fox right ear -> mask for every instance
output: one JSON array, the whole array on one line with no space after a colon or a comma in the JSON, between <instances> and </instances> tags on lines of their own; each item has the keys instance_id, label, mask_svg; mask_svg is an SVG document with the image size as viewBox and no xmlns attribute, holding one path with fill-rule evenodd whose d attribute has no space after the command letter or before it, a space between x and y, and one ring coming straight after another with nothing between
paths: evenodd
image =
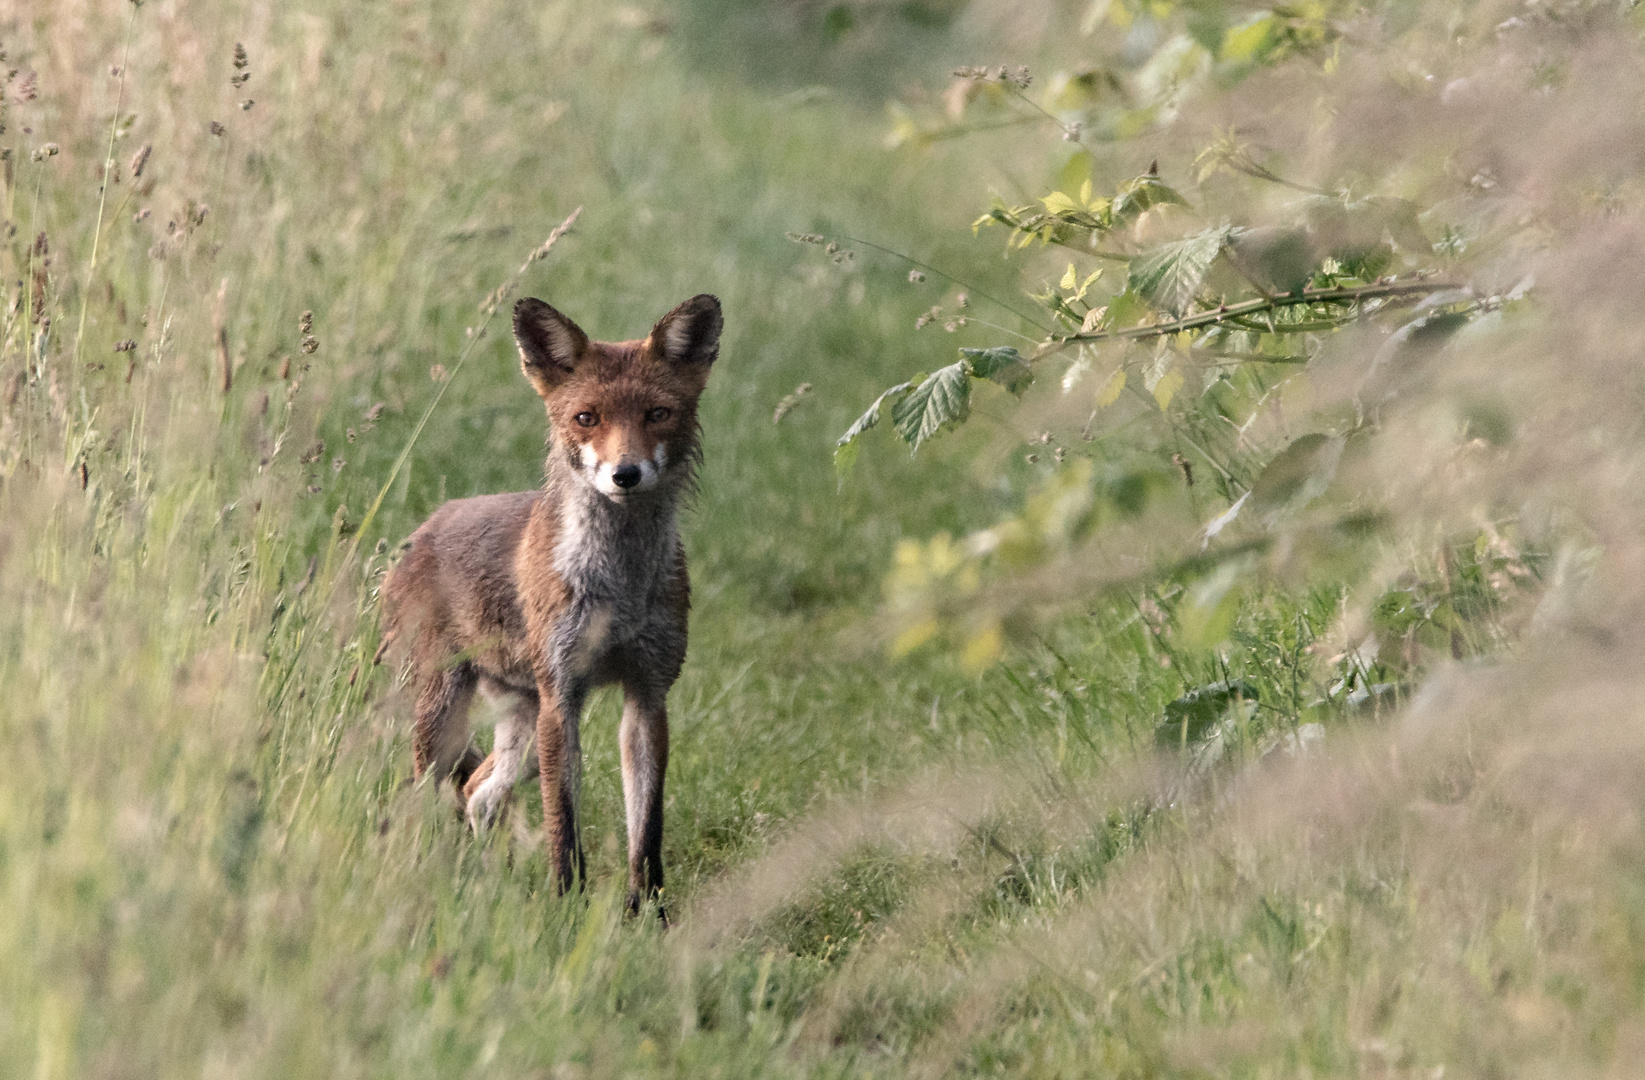
<instances>
[{"instance_id":1,"label":"fox right ear","mask_svg":"<svg viewBox=\"0 0 1645 1080\"><path fill-rule=\"evenodd\" d=\"M586 335L576 324L549 305L535 298L523 298L515 304L513 317L514 331L521 358L522 371L540 395L545 397L572 374L587 348L589 341Z\"/></svg>"}]
</instances>

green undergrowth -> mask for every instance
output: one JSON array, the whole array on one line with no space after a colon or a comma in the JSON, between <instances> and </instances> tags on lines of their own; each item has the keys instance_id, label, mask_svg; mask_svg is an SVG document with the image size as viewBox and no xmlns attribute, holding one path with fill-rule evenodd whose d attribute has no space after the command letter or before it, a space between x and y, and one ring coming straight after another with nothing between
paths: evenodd
<instances>
[{"instance_id":1,"label":"green undergrowth","mask_svg":"<svg viewBox=\"0 0 1645 1080\"><path fill-rule=\"evenodd\" d=\"M69 0L0 16L7 70L0 337L0 796L0 1074L40 1077L1229 1076L1511 1075L1516 1060L1608 1062L1638 1005L1645 893L1601 871L1628 866L1621 842L1555 878L1578 845L1520 829L1532 811L1491 785L1487 750L1445 744L1382 786L1342 779L1347 835L1331 823L1336 792L1304 791L1297 818L1232 834L1228 821L1332 746L1385 737L1433 670L1490 671L1515 617L1500 575L1553 576L1544 553L1461 543L1368 598L1335 581L1250 576L1222 592L1195 575L1153 574L1050 612L983 670L938 647L891 649L882 582L900 541L970 535L1017 511L1047 473L1023 456L1008 394L979 388L971 426L909 458L868 453L842 483L830 460L835 438L884 386L996 331L915 323L957 291L861 244L824 261L788 233L872 236L934 265L982 265L967 288L1010 296L1014 270L981 258L967 228L989 183L1011 184L1027 152L1013 129L891 154L879 89L976 59L1005 13L950 4L647 8L568 4L259 5ZM517 282L605 340L639 336L685 296L714 291L726 307L726 338L702 408L705 466L683 529L695 586L690 658L673 693L664 850L672 927L622 916L624 849L614 694L596 694L583 723L585 891L562 899L548 889L535 789L522 785L501 828L472 837L445 792L410 782L409 695L392 666L376 666L379 585L403 538L444 499L536 485L545 432L493 293L577 206L576 227ZM1479 836L1480 847L1441 867L1436 837ZM449 387L398 474L392 469L440 386ZM1491 862L1487 840L1525 855L1535 869ZM111 137L120 171L100 200L101 161ZM1155 453L1148 483L1174 485L1176 473Z\"/></svg>"}]
</instances>

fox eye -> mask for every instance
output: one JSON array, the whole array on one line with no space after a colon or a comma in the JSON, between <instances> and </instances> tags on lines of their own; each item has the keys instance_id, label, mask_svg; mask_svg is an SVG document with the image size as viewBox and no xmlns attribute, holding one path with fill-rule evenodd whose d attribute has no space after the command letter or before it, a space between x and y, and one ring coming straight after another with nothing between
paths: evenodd
<instances>
[{"instance_id":1,"label":"fox eye","mask_svg":"<svg viewBox=\"0 0 1645 1080\"><path fill-rule=\"evenodd\" d=\"M646 418L647 422L659 423L668 419L671 415L671 410L666 407L657 407L647 411Z\"/></svg>"},{"instance_id":2,"label":"fox eye","mask_svg":"<svg viewBox=\"0 0 1645 1080\"><path fill-rule=\"evenodd\" d=\"M584 411L576 414L575 419L578 424L584 427L592 427L597 425L599 421L597 415L590 411Z\"/></svg>"}]
</instances>

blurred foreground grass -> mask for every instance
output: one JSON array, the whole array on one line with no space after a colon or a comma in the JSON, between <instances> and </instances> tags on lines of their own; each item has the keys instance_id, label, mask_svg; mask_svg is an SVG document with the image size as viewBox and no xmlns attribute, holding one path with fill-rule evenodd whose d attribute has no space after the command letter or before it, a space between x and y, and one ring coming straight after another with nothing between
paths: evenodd
<instances>
[{"instance_id":1,"label":"blurred foreground grass","mask_svg":"<svg viewBox=\"0 0 1645 1080\"><path fill-rule=\"evenodd\" d=\"M1628 1075L1644 1041L1638 699L1612 662L1638 642L1619 627L1546 649L1536 669L1450 668L1392 728L1381 723L1406 687L1350 710L1321 707L1300 681L1343 602L1331 587L1272 590L1245 602L1221 656L1174 650L1155 601L1096 605L979 678L939 655L889 662L870 628L896 541L984 527L1020 501L1029 472L1007 463L999 481L955 464L989 443L980 426L912 462L866 457L842 487L829 464L830 441L878 390L946 348L907 332L940 288L866 252L823 266L784 233L826 228L885 240L939 266L958 258L986 183L1011 184L1023 150L1008 131L914 156L885 153L876 86L976 60L1006 13L930 8L876 51L741 69L768 22L707 6L678 13L577 4L250 5L59 0L0 11L6 85L4 354L0 356L0 732L9 753L0 798L0 1073L23 1076L1236 1075ZM498 322L477 342L366 535L357 526L491 291L578 205L579 226L521 283L605 339L637 335L684 295L714 291L727 307L727 340L704 407L706 467L687 533L696 592L691 655L676 694L665 847L678 930L622 921L615 899L622 829L612 699L597 699L585 726L589 896L560 901L545 891L532 794L522 790L511 828L476 844L433 791L408 787L407 700L376 668L375 583L397 543L442 499L536 484L543 424ZM1291 741L1195 800L1148 753L1167 704L1211 680L1248 681ZM842 24L799 6L772 56L824 48ZM1321 719L1333 723L1329 759L1296 754ZM803 381L814 389L777 425L772 408ZM119 180L98 192L111 122Z\"/></svg>"}]
</instances>

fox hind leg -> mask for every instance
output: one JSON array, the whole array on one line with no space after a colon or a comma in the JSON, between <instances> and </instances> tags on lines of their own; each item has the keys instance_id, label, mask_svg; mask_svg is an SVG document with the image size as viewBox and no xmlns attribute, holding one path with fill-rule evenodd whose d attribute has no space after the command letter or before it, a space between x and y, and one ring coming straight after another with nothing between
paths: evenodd
<instances>
[{"instance_id":1,"label":"fox hind leg","mask_svg":"<svg viewBox=\"0 0 1645 1080\"><path fill-rule=\"evenodd\" d=\"M516 695L509 715L497 724L493 752L464 789L467 820L477 834L491 825L521 776L534 735L539 708L535 695Z\"/></svg>"},{"instance_id":2,"label":"fox hind leg","mask_svg":"<svg viewBox=\"0 0 1645 1080\"><path fill-rule=\"evenodd\" d=\"M419 665L419 690L416 702L413 741L414 772L419 780L432 771L435 783L453 777L459 789L478 763L477 756L469 745L468 711L476 687L476 676L471 665L466 663L450 666L435 663Z\"/></svg>"}]
</instances>

